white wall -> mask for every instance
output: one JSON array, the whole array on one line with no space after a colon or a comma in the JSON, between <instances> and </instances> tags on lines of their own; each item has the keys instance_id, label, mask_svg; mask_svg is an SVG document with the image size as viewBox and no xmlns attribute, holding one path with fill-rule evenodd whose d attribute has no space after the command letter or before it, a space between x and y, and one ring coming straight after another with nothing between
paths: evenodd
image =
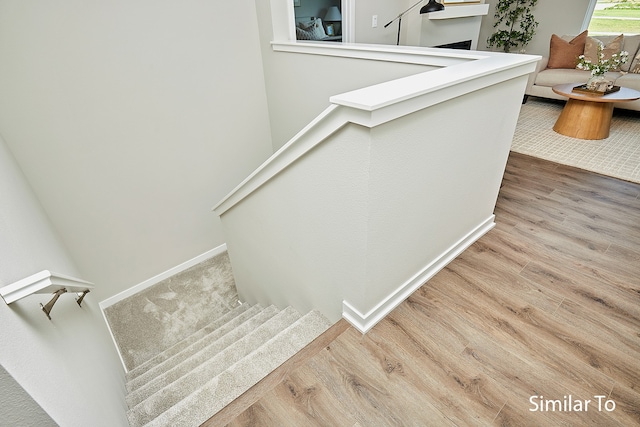
<instances>
[{"instance_id":1,"label":"white wall","mask_svg":"<svg viewBox=\"0 0 640 427\"><path fill-rule=\"evenodd\" d=\"M365 0L355 0L355 27L356 42L361 43L390 44L397 44L398 20L394 21L388 28L383 27L402 12L406 12L402 18L400 41L400 45L415 46L433 46L470 39L469 32L473 33L479 22L484 17L466 17L443 21L435 20L429 20L426 15L420 14L420 9L428 2L424 0L412 9L409 9L416 4L416 0L397 0L393 1ZM378 28L371 28L371 16L377 14L379 18ZM452 8L458 6L446 6ZM479 1L485 4L484 0Z\"/></svg>"},{"instance_id":2,"label":"white wall","mask_svg":"<svg viewBox=\"0 0 640 427\"><path fill-rule=\"evenodd\" d=\"M579 34L589 5L589 0L539 0L534 10L534 14L539 25L533 40L526 48L527 53L533 54L548 55L550 35ZM356 42L361 43L395 44L397 33L397 22L384 29L383 26L401 12L413 5L416 1L398 0L393 1L377 0L352 0L355 2ZM401 45L420 45L421 17L418 10L426 1L404 16L402 24ZM482 22L478 46L478 50L488 50L486 43L487 38L495 31L493 27L496 0L485 0L482 2L490 4L489 13L482 18ZM371 17L374 13L378 15L378 28L371 28Z\"/></svg>"},{"instance_id":3,"label":"white wall","mask_svg":"<svg viewBox=\"0 0 640 427\"><path fill-rule=\"evenodd\" d=\"M0 1L0 120L0 130L37 196L77 264L83 278L97 284L95 299L104 299L224 243L217 217L209 209L272 152L254 1L213 2L201 0L171 1L129 1L89 2L81 0L43 1Z\"/></svg>"},{"instance_id":4,"label":"white wall","mask_svg":"<svg viewBox=\"0 0 640 427\"><path fill-rule=\"evenodd\" d=\"M553 0L539 0L533 11L535 18L539 23L534 37L526 48L526 53L548 56L550 39L552 34L556 34L561 36L567 34L579 34L589 5L589 0L565 0L561 1ZM486 0L485 3L490 3L489 13L483 20L478 47L479 50L489 50L486 45L486 40L496 30L493 28L496 0Z\"/></svg>"},{"instance_id":5,"label":"white wall","mask_svg":"<svg viewBox=\"0 0 640 427\"><path fill-rule=\"evenodd\" d=\"M337 131L331 141L319 145L297 162L224 214L223 223L227 237L228 247L240 298L251 303L275 304L280 307L292 306L303 312L314 309L319 310L333 322L339 321L344 293L366 295L366 261L361 255L366 253L368 158L368 129L355 125L348 125ZM323 235L319 239L316 232ZM255 212L261 212L257 218Z\"/></svg>"},{"instance_id":6,"label":"white wall","mask_svg":"<svg viewBox=\"0 0 640 427\"><path fill-rule=\"evenodd\" d=\"M383 26L396 18L402 12L409 8L416 3L416 0L396 0L392 1L366 0L353 0L355 3L355 42L360 43L396 45L397 40L398 24L397 20L386 28ZM420 5L411 11L402 18L401 33L401 40L400 44L407 45L406 35L407 31L413 23L413 14L419 15ZM378 15L378 27L372 28L372 15Z\"/></svg>"},{"instance_id":7,"label":"white wall","mask_svg":"<svg viewBox=\"0 0 640 427\"><path fill-rule=\"evenodd\" d=\"M350 58L330 57L315 55L296 55L280 52L274 52L271 43L273 36L270 1L256 1L258 11L261 45L268 98L274 152L329 106L329 97L344 92L425 71L425 65L377 61L373 67L371 61ZM274 0L279 2L288 0Z\"/></svg>"},{"instance_id":8,"label":"white wall","mask_svg":"<svg viewBox=\"0 0 640 427\"><path fill-rule=\"evenodd\" d=\"M8 373L1 365L0 368L0 393L3 397L2 405L0 405L0 419L5 426L22 426L55 427L57 425L51 418L24 390Z\"/></svg>"},{"instance_id":9,"label":"white wall","mask_svg":"<svg viewBox=\"0 0 640 427\"><path fill-rule=\"evenodd\" d=\"M78 307L72 295L62 295L52 310L52 321L48 320L38 305L49 301L50 295L34 295L8 305L0 300L0 363L22 388L61 426L126 426L123 372L99 311L97 299L90 294L85 298L82 309ZM0 287L42 270L49 269L58 273L78 276L78 271L4 142L0 136ZM24 418L39 417L37 407L24 406L13 410L26 412L14 416Z\"/></svg>"},{"instance_id":10,"label":"white wall","mask_svg":"<svg viewBox=\"0 0 640 427\"><path fill-rule=\"evenodd\" d=\"M123 372L98 308L98 302L225 242L218 219L209 209L272 152L254 1L208 2L202 0L89 2L77 0L19 2L0 0L0 132L4 137L0 145L0 286L45 269L90 280L97 285L79 309L72 295L63 295L53 309L50 322L37 305L48 301L49 295L33 295L8 306L0 302L0 363L22 388L61 426L126 426Z\"/></svg>"}]
</instances>

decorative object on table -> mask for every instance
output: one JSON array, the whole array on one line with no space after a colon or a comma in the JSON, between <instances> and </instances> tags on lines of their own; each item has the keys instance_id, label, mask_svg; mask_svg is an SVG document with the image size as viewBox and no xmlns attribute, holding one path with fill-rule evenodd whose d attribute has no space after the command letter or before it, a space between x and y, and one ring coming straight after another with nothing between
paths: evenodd
<instances>
[{"instance_id":1,"label":"decorative object on table","mask_svg":"<svg viewBox=\"0 0 640 427\"><path fill-rule=\"evenodd\" d=\"M587 89L595 91L599 91L603 86L614 86L612 81L610 85L605 75L606 72L618 70L621 64L626 63L628 58L628 52L618 50L622 42L611 43L605 48L604 44L596 39L589 37L588 36L584 54L578 56L576 68L580 70L591 71L591 75L586 84ZM590 51L588 43L592 42L596 40L595 56ZM610 49L618 49L617 52ZM614 47L609 47L613 44Z\"/></svg>"},{"instance_id":2,"label":"decorative object on table","mask_svg":"<svg viewBox=\"0 0 640 427\"><path fill-rule=\"evenodd\" d=\"M586 83L581 85L575 86L572 90L572 92L582 93L596 96L600 96L616 92L620 90L620 86L615 86L609 81L606 80L595 86L596 87L590 90Z\"/></svg>"},{"instance_id":3,"label":"decorative object on table","mask_svg":"<svg viewBox=\"0 0 640 427\"><path fill-rule=\"evenodd\" d=\"M324 18L324 21L327 25L327 35L332 36L341 34L341 24L342 18L341 13L337 6L330 6L327 11ZM329 25L332 25L332 34L329 33Z\"/></svg>"},{"instance_id":4,"label":"decorative object on table","mask_svg":"<svg viewBox=\"0 0 640 427\"><path fill-rule=\"evenodd\" d=\"M401 28L402 17L421 3L424 0L420 0L407 9L401 13L395 18L383 26L386 28L398 19L397 45L399 45ZM434 0L430 0L427 4L421 8L420 13L422 14L440 11L444 10L444 6Z\"/></svg>"},{"instance_id":5,"label":"decorative object on table","mask_svg":"<svg viewBox=\"0 0 640 427\"><path fill-rule=\"evenodd\" d=\"M506 29L501 29L494 32L487 40L488 47L494 47L501 48L504 52L509 53L512 48L520 47L523 53L526 46L532 39L535 34L535 30L538 25L531 10L537 5L537 0L499 0L496 5L494 17L496 21L493 26L495 28L505 25Z\"/></svg>"},{"instance_id":6,"label":"decorative object on table","mask_svg":"<svg viewBox=\"0 0 640 427\"><path fill-rule=\"evenodd\" d=\"M613 87L613 82L609 80L603 75L593 75L588 79L586 84L584 85L586 89L595 92L604 92L611 87Z\"/></svg>"}]
</instances>

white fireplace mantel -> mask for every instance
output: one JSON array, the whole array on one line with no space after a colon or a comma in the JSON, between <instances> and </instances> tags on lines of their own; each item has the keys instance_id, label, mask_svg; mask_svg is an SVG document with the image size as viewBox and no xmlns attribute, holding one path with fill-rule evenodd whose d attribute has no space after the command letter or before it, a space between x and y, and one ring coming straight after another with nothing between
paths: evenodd
<instances>
[{"instance_id":1,"label":"white fireplace mantel","mask_svg":"<svg viewBox=\"0 0 640 427\"><path fill-rule=\"evenodd\" d=\"M479 34L483 16L487 15L489 10L489 4L474 4L472 5L464 5L448 6L442 11L433 12L422 15L419 46L439 46L462 42L470 40L471 50L477 49Z\"/></svg>"},{"instance_id":2,"label":"white fireplace mantel","mask_svg":"<svg viewBox=\"0 0 640 427\"><path fill-rule=\"evenodd\" d=\"M476 4L474 5L468 5L450 6L441 11L433 12L425 14L428 19L435 20L450 19L488 15L489 4Z\"/></svg>"}]
</instances>

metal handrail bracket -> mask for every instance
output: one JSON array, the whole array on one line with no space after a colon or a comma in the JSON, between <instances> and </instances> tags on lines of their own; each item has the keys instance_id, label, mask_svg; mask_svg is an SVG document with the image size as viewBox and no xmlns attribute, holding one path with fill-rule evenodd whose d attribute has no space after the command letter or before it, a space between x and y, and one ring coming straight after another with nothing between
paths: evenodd
<instances>
[{"instance_id":1,"label":"metal handrail bracket","mask_svg":"<svg viewBox=\"0 0 640 427\"><path fill-rule=\"evenodd\" d=\"M55 293L64 288L69 292L78 293L84 293L94 287L92 283L73 277L54 273L48 270L45 270L0 288L0 295L7 305L33 294Z\"/></svg>"}]
</instances>

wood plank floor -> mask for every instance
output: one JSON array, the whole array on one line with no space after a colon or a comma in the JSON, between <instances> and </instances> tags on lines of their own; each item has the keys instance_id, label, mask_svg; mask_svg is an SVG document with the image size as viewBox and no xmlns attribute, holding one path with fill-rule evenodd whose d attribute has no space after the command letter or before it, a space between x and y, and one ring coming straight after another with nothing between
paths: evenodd
<instances>
[{"instance_id":1,"label":"wood plank floor","mask_svg":"<svg viewBox=\"0 0 640 427\"><path fill-rule=\"evenodd\" d=\"M640 426L640 186L522 155L511 154L496 209L496 226L364 336L343 324L294 365L290 365L270 384L262 384L263 391L244 400L245 404L219 414L204 425L265 426ZM571 411L555 406L554 399L566 403L571 395Z\"/></svg>"}]
</instances>

